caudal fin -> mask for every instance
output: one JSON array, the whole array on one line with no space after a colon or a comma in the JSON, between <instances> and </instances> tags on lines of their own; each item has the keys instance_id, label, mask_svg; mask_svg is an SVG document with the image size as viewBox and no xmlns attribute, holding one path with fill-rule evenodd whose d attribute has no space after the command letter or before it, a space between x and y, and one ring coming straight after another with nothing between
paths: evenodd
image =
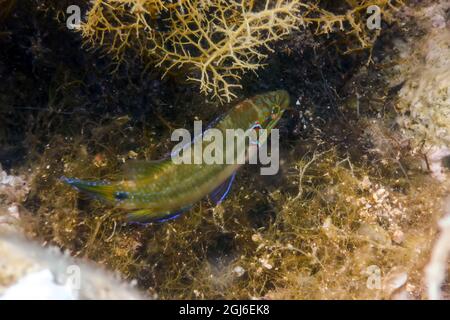
<instances>
[{"instance_id":1,"label":"caudal fin","mask_svg":"<svg viewBox=\"0 0 450 320\"><path fill-rule=\"evenodd\" d=\"M115 186L108 182L104 181L88 181L82 180L75 178L68 178L64 176L60 177L61 181L71 186L77 190L85 193L89 195L103 200L112 201L117 198L115 194Z\"/></svg>"}]
</instances>

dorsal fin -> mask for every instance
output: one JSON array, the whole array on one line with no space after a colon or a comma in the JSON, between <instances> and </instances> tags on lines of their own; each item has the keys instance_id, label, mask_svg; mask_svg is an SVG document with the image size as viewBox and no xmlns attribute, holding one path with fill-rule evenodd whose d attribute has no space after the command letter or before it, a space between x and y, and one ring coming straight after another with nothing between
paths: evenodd
<instances>
[{"instance_id":1,"label":"dorsal fin","mask_svg":"<svg viewBox=\"0 0 450 320\"><path fill-rule=\"evenodd\" d=\"M207 125L203 130L200 135L192 137L191 141L188 142L182 146L177 148L176 150L172 150L163 156L162 160L164 160L171 159L174 155L178 154L180 150L183 150L188 148L193 145L195 141L202 138L207 130L210 129L214 128L217 124L225 118L226 114L222 114L218 116Z\"/></svg>"},{"instance_id":2,"label":"dorsal fin","mask_svg":"<svg viewBox=\"0 0 450 320\"><path fill-rule=\"evenodd\" d=\"M124 166L125 176L127 179L134 180L138 180L144 178L150 178L154 175L161 171L165 165L166 161L162 160L156 161L132 160L126 162Z\"/></svg>"}]
</instances>

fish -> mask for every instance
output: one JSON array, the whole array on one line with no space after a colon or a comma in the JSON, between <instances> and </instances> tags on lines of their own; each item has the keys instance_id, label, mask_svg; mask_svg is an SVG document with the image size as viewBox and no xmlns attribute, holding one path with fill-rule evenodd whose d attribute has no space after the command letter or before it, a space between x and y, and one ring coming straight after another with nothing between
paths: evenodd
<instances>
[{"instance_id":1,"label":"fish","mask_svg":"<svg viewBox=\"0 0 450 320\"><path fill-rule=\"evenodd\" d=\"M156 222L164 222L176 218L207 196L216 204L220 204L230 191L237 171L242 164L230 163L216 164L174 163L172 158L168 158L157 161L140 161L136 160L126 163L122 179L113 182L105 181L88 181L75 178L62 177L61 180L79 191L83 192L112 204L117 207L123 209L128 213L126 217L128 221L141 223ZM289 108L290 101L288 92L284 90L278 90L258 95L244 100L234 107L218 121L214 128L225 134L226 129L266 129L270 132L276 125L282 116L285 110ZM245 152L246 158L250 156L249 146L236 146L238 152ZM194 142L191 143L183 149L193 148ZM266 143L259 139L258 143Z\"/></svg>"}]
</instances>

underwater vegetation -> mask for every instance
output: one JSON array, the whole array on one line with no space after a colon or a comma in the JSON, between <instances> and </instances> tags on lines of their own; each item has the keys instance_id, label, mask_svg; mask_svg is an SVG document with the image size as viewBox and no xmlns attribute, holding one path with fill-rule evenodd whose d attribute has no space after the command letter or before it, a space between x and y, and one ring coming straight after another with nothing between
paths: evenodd
<instances>
[{"instance_id":1,"label":"underwater vegetation","mask_svg":"<svg viewBox=\"0 0 450 320\"><path fill-rule=\"evenodd\" d=\"M37 169L37 181L27 208L30 213L22 215L23 226L33 238L46 239L77 256L91 259L119 272L127 279L136 279L140 287L151 296L161 298L265 298L269 299L370 298L389 298L398 288L395 280L407 274L409 285L407 295L418 298L423 295L419 270L426 258L434 231L434 224L440 215L440 204L434 200L445 190L425 175L418 175L413 180L405 178L393 160L383 159L384 163L374 160L358 162L349 158L339 157L339 149L317 150L315 144L319 141L317 136L313 141L303 141L295 147L307 151L305 156L296 161L297 155L285 156L285 174L274 181L262 179L251 169L244 170L236 179L234 190L222 204L215 207L202 201L176 220L154 225L134 226L126 225L115 209L106 207L100 202L85 199L56 181L61 171L89 175L98 175L98 162L75 143L57 139L50 145ZM367 289L368 267L377 265L385 276L382 290ZM331 145L322 139L322 149ZM115 163L114 157L106 157L105 161ZM55 153L65 153L62 161Z\"/></svg>"},{"instance_id":2,"label":"underwater vegetation","mask_svg":"<svg viewBox=\"0 0 450 320\"><path fill-rule=\"evenodd\" d=\"M251 71L255 72L265 65L269 54L274 52L274 42L284 39L295 30L311 28L316 35L335 33L343 33L349 44L345 51L370 48L380 31L367 32L366 24L367 9L374 4L380 8L384 20L392 21L392 15L403 3L399 1L381 0L339 1L334 4L323 1L273 0L258 1L248 0L189 0L177 1L131 0L127 1L107 0L94 0L81 27L82 37L93 46L102 46L108 54L112 55L118 64L125 63L134 58L126 55L131 48L135 55L148 63L148 69L154 66L162 68L165 74L174 73L198 84L201 93L214 97L223 102L229 102L236 97L236 89L242 88L241 81L242 74Z\"/></svg>"}]
</instances>

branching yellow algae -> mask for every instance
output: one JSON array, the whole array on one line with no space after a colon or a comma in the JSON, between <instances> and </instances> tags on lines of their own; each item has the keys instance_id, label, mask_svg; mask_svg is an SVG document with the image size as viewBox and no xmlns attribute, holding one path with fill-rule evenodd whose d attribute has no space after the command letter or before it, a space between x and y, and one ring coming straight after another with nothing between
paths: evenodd
<instances>
[{"instance_id":1,"label":"branching yellow algae","mask_svg":"<svg viewBox=\"0 0 450 320\"><path fill-rule=\"evenodd\" d=\"M187 67L194 72L188 79L199 83L201 92L229 101L234 97L233 88L239 87L240 73L248 71L253 71L261 67L262 60L268 55L261 51L261 47L272 51L268 44L285 36L301 22L296 15L298 1L267 1L264 10L253 12L251 2L217 0L213 1L189 0L166 8L168 18L160 18L168 31L158 31L156 25L157 21L152 14L147 14L148 10L136 10L136 3L129 10L126 3L115 1L96 1L88 16L88 20L83 27L83 36L93 41L104 44L107 33L114 35L108 46L119 62L123 59L124 48L137 45L140 56L151 56L157 66L162 66L166 73L173 69Z\"/></svg>"},{"instance_id":2,"label":"branching yellow algae","mask_svg":"<svg viewBox=\"0 0 450 320\"><path fill-rule=\"evenodd\" d=\"M151 66L161 67L165 75L180 68L187 73L188 80L198 83L201 92L227 102L236 97L235 91L241 87L241 75L250 71L254 72L264 66L269 53L273 52L273 43L287 37L292 31L311 25L317 35L338 32L344 33L348 43L355 39L358 44L349 46L348 51L370 47L378 35L378 31L370 32L366 25L367 8L374 4L379 7L383 18L388 21L392 21L392 14L402 3L401 1L379 0L366 0L338 3L337 8L343 13L335 13L326 9L327 4L295 0L267 0L258 2L241 0L184 0L167 4L163 1L147 0L131 0L127 1L109 0L95 0L82 27L82 36L93 44L99 44L115 57L116 63L126 62L125 53L131 48Z\"/></svg>"}]
</instances>

